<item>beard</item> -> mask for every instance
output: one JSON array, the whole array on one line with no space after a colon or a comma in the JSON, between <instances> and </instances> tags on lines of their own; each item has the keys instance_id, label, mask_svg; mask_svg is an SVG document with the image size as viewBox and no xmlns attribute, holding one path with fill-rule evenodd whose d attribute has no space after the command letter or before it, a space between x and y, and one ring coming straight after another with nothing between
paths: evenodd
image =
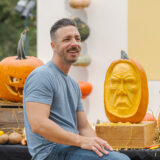
<instances>
[{"instance_id":1,"label":"beard","mask_svg":"<svg viewBox=\"0 0 160 160\"><path fill-rule=\"evenodd\" d=\"M69 48L65 51L67 52L59 52L60 57L62 58L64 62L68 64L72 64L72 63L76 62L79 56L80 52L81 49L78 47L73 47L75 46Z\"/></svg>"}]
</instances>

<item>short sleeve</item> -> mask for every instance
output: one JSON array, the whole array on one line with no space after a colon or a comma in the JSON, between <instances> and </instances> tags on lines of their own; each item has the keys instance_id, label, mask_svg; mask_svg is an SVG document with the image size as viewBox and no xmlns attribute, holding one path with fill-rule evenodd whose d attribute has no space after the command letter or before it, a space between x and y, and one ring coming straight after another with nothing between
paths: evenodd
<instances>
[{"instance_id":1,"label":"short sleeve","mask_svg":"<svg viewBox=\"0 0 160 160\"><path fill-rule=\"evenodd\" d=\"M24 96L24 101L27 102L37 102L46 104L51 105L52 103L52 101L54 94L53 84L52 86L51 83L49 73L42 71L36 71L38 72L33 72L27 79L25 84L23 96Z\"/></svg>"},{"instance_id":2,"label":"short sleeve","mask_svg":"<svg viewBox=\"0 0 160 160\"><path fill-rule=\"evenodd\" d=\"M81 91L79 85L77 83L78 89L78 104L76 112L77 111L84 111L83 105L81 97Z\"/></svg>"}]
</instances>

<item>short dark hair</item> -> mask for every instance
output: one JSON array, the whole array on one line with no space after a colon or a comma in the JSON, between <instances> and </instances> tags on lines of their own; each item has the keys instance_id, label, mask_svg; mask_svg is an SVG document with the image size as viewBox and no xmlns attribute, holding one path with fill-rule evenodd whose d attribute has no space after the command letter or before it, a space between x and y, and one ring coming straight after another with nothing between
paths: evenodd
<instances>
[{"instance_id":1,"label":"short dark hair","mask_svg":"<svg viewBox=\"0 0 160 160\"><path fill-rule=\"evenodd\" d=\"M67 18L62 18L64 19L61 19L54 23L55 24L51 27L50 32L50 36L52 41L56 40L55 39L55 34L58 29L62 27L68 26L72 25L71 26L77 27L75 22L71 19Z\"/></svg>"}]
</instances>

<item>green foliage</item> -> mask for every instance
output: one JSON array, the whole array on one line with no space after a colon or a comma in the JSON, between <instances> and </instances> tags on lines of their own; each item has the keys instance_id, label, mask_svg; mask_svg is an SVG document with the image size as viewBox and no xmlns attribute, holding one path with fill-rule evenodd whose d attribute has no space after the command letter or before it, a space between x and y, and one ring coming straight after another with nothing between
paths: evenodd
<instances>
[{"instance_id":1,"label":"green foliage","mask_svg":"<svg viewBox=\"0 0 160 160\"><path fill-rule=\"evenodd\" d=\"M16 3L17 5L18 0L3 0L1 1L0 2L0 60L6 57L10 56L17 55L17 49L18 41L20 37L21 32L24 30L25 26L25 19L22 19L21 15L15 9ZM29 19L29 56L36 56L36 19ZM36 13L36 7L33 14L35 15Z\"/></svg>"}]
</instances>

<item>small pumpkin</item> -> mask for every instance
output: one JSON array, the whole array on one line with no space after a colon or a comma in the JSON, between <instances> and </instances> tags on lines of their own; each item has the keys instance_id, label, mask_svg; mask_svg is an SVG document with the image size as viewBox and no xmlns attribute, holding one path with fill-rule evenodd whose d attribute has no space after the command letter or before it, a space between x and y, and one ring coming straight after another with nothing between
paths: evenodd
<instances>
[{"instance_id":1,"label":"small pumpkin","mask_svg":"<svg viewBox=\"0 0 160 160\"><path fill-rule=\"evenodd\" d=\"M87 54L80 54L80 56L79 56L77 61L72 64L74 66L84 66L84 67L89 65L91 63L91 59L89 55Z\"/></svg>"},{"instance_id":2,"label":"small pumpkin","mask_svg":"<svg viewBox=\"0 0 160 160\"><path fill-rule=\"evenodd\" d=\"M127 54L123 51L121 51L121 59L116 61L112 62L107 71L104 84L104 103L105 111L106 115L111 122L125 122L138 123L142 121L146 113L148 105L148 87L146 74L144 70L141 65L137 62L133 60L128 58Z\"/></svg>"},{"instance_id":3,"label":"small pumpkin","mask_svg":"<svg viewBox=\"0 0 160 160\"><path fill-rule=\"evenodd\" d=\"M22 137L22 135L16 132L14 132L10 134L9 137L9 143L14 144L16 144L21 143Z\"/></svg>"},{"instance_id":4,"label":"small pumpkin","mask_svg":"<svg viewBox=\"0 0 160 160\"><path fill-rule=\"evenodd\" d=\"M143 121L154 121L156 126L157 126L157 121L153 114L149 113L146 113L145 117L144 117Z\"/></svg>"},{"instance_id":5,"label":"small pumpkin","mask_svg":"<svg viewBox=\"0 0 160 160\"><path fill-rule=\"evenodd\" d=\"M159 112L158 119L158 127L160 130L160 114Z\"/></svg>"},{"instance_id":6,"label":"small pumpkin","mask_svg":"<svg viewBox=\"0 0 160 160\"><path fill-rule=\"evenodd\" d=\"M82 96L81 95L82 99L83 99L87 97L91 92L92 91L92 87L91 83L83 81L78 81L78 83L80 87Z\"/></svg>"},{"instance_id":7,"label":"small pumpkin","mask_svg":"<svg viewBox=\"0 0 160 160\"><path fill-rule=\"evenodd\" d=\"M79 18L77 17L73 17L73 21L76 23L78 30L80 34L81 40L82 42L86 40L89 36L90 34L90 30L88 25Z\"/></svg>"},{"instance_id":8,"label":"small pumpkin","mask_svg":"<svg viewBox=\"0 0 160 160\"><path fill-rule=\"evenodd\" d=\"M0 144L4 144L8 143L9 137L7 134L2 134L4 135L0 135Z\"/></svg>"},{"instance_id":9,"label":"small pumpkin","mask_svg":"<svg viewBox=\"0 0 160 160\"><path fill-rule=\"evenodd\" d=\"M39 58L29 56L25 56L24 47L24 43L26 35L27 30L25 30L21 35L18 45L17 52L18 56L12 56L4 58L0 63L0 98L6 100L16 102L22 102L23 92L24 84L27 77L30 73L32 71L36 68L44 64L43 63Z\"/></svg>"},{"instance_id":10,"label":"small pumpkin","mask_svg":"<svg viewBox=\"0 0 160 160\"><path fill-rule=\"evenodd\" d=\"M69 0L69 3L72 8L78 9L82 9L89 6L90 4L90 0Z\"/></svg>"}]
</instances>

